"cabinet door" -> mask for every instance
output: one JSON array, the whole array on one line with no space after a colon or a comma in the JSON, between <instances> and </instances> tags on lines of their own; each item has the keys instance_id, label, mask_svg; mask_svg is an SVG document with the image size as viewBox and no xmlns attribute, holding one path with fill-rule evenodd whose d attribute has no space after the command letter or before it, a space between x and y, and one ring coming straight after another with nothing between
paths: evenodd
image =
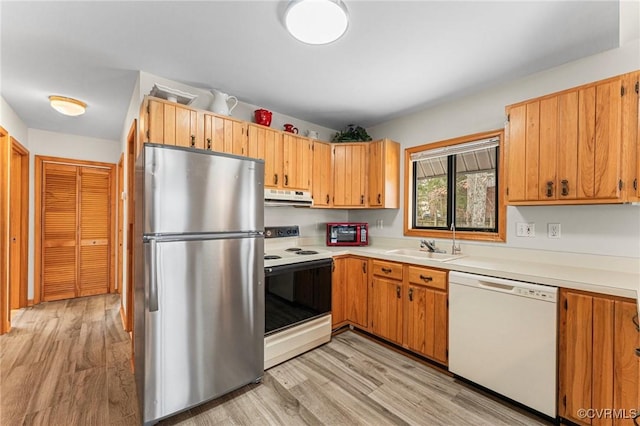
<instances>
[{"instance_id":1,"label":"cabinet door","mask_svg":"<svg viewBox=\"0 0 640 426\"><path fill-rule=\"evenodd\" d=\"M614 375L614 400L613 405L617 408L629 410L640 406L640 391L639 387L640 365L640 358L635 355L635 349L640 347L640 334L637 328L637 303L615 300L614 328ZM631 424L630 420L616 419L614 425Z\"/></svg>"},{"instance_id":2,"label":"cabinet door","mask_svg":"<svg viewBox=\"0 0 640 426\"><path fill-rule=\"evenodd\" d=\"M205 148L210 150L232 154L244 156L248 155L248 139L246 123L240 121L211 114L204 114L204 132Z\"/></svg>"},{"instance_id":3,"label":"cabinet door","mask_svg":"<svg viewBox=\"0 0 640 426\"><path fill-rule=\"evenodd\" d=\"M592 393L593 385L592 381L593 361L593 312L592 297L586 295L565 291L561 291L561 297L560 340L559 357L560 361L559 372L559 414L566 419L582 424L584 420L578 414L578 410L592 407Z\"/></svg>"},{"instance_id":4,"label":"cabinet door","mask_svg":"<svg viewBox=\"0 0 640 426\"><path fill-rule=\"evenodd\" d=\"M367 292L368 272L368 260L360 258L347 258L345 271L346 287L346 317L352 323L367 329L367 320L368 296Z\"/></svg>"},{"instance_id":5,"label":"cabinet door","mask_svg":"<svg viewBox=\"0 0 640 426\"><path fill-rule=\"evenodd\" d=\"M526 182L527 150L526 152L527 105L523 104L515 107L509 108L507 112L509 118L508 125L506 149L507 197L508 201L523 201L527 200Z\"/></svg>"},{"instance_id":6,"label":"cabinet door","mask_svg":"<svg viewBox=\"0 0 640 426\"><path fill-rule=\"evenodd\" d=\"M400 151L398 143L386 139L379 141L368 143L368 204L371 207L388 208L399 208L399 155Z\"/></svg>"},{"instance_id":7,"label":"cabinet door","mask_svg":"<svg viewBox=\"0 0 640 426\"><path fill-rule=\"evenodd\" d=\"M447 293L440 291L434 290L424 286L409 284L405 296L406 307L404 320L406 324L405 346L411 349L446 365L447 359Z\"/></svg>"},{"instance_id":8,"label":"cabinet door","mask_svg":"<svg viewBox=\"0 0 640 426\"><path fill-rule=\"evenodd\" d=\"M334 206L347 207L364 207L366 198L365 189L366 175L366 146L363 144L347 144L334 144L333 153L334 175Z\"/></svg>"},{"instance_id":9,"label":"cabinet door","mask_svg":"<svg viewBox=\"0 0 640 426\"><path fill-rule=\"evenodd\" d=\"M558 96L558 103L557 156L557 199L575 199L577 195L578 153L578 91L569 91Z\"/></svg>"},{"instance_id":10,"label":"cabinet door","mask_svg":"<svg viewBox=\"0 0 640 426\"><path fill-rule=\"evenodd\" d=\"M629 201L638 201L640 198L639 182L640 172L640 139L638 136L638 132L640 125L639 113L640 109L640 72L634 72L623 75L624 95L622 99L622 130L623 152L622 156L623 162L623 174L625 182L623 189L625 199Z\"/></svg>"},{"instance_id":11,"label":"cabinet door","mask_svg":"<svg viewBox=\"0 0 640 426\"><path fill-rule=\"evenodd\" d=\"M332 317L332 328L335 328L339 326L347 320L346 307L346 299L347 295L346 286L347 273L346 275L347 258L334 258L333 264L332 281L332 303L331 307Z\"/></svg>"},{"instance_id":12,"label":"cabinet door","mask_svg":"<svg viewBox=\"0 0 640 426\"><path fill-rule=\"evenodd\" d=\"M371 279L371 300L370 323L371 331L377 335L398 344L402 344L402 311L401 307L402 287L402 283L398 281L386 279L376 276Z\"/></svg>"},{"instance_id":13,"label":"cabinet door","mask_svg":"<svg viewBox=\"0 0 640 426\"><path fill-rule=\"evenodd\" d=\"M277 188L282 185L282 136L280 132L257 124L249 124L248 133L248 156L265 160L265 180L264 184L265 188Z\"/></svg>"},{"instance_id":14,"label":"cabinet door","mask_svg":"<svg viewBox=\"0 0 640 426\"><path fill-rule=\"evenodd\" d=\"M311 141L307 138L302 137L290 134L283 134L283 179L282 187L289 189L311 190L311 172L312 166Z\"/></svg>"},{"instance_id":15,"label":"cabinet door","mask_svg":"<svg viewBox=\"0 0 640 426\"><path fill-rule=\"evenodd\" d=\"M619 187L621 159L621 80L617 79L584 88L579 90L578 170L578 198L591 199L617 199L620 195Z\"/></svg>"},{"instance_id":16,"label":"cabinet door","mask_svg":"<svg viewBox=\"0 0 640 426\"><path fill-rule=\"evenodd\" d=\"M148 101L147 136L147 142L190 147L197 147L202 144L197 111L191 109L177 104L169 103L158 100L151 99Z\"/></svg>"},{"instance_id":17,"label":"cabinet door","mask_svg":"<svg viewBox=\"0 0 640 426\"><path fill-rule=\"evenodd\" d=\"M555 200L557 197L557 156L558 148L557 139L558 117L558 97L552 97L541 100L539 106L539 140L538 153L539 157L538 174L538 189L537 200Z\"/></svg>"},{"instance_id":18,"label":"cabinet door","mask_svg":"<svg viewBox=\"0 0 640 426\"><path fill-rule=\"evenodd\" d=\"M331 144L317 141L314 141L312 150L313 158L312 193L314 203L314 207L326 207L331 205L331 200L333 184L331 161Z\"/></svg>"}]
</instances>

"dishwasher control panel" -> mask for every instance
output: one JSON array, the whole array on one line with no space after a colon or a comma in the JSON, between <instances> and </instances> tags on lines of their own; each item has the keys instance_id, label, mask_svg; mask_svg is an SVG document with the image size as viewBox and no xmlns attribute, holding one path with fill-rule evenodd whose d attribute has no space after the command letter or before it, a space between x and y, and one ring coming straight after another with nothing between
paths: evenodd
<instances>
[{"instance_id":1,"label":"dishwasher control panel","mask_svg":"<svg viewBox=\"0 0 640 426\"><path fill-rule=\"evenodd\" d=\"M514 292L519 295L543 300L548 300L554 302L556 299L556 292L551 292L534 289L525 288L521 287L515 287Z\"/></svg>"}]
</instances>

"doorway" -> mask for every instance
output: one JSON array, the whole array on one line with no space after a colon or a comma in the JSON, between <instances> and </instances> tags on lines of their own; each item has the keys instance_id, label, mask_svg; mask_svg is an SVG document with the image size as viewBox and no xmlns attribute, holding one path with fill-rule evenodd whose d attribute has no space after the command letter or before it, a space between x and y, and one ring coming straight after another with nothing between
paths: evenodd
<instances>
[{"instance_id":1,"label":"doorway","mask_svg":"<svg viewBox=\"0 0 640 426\"><path fill-rule=\"evenodd\" d=\"M35 156L35 261L34 302L57 300L113 292L115 285L115 248L115 164L83 161L53 157Z\"/></svg>"},{"instance_id":2,"label":"doorway","mask_svg":"<svg viewBox=\"0 0 640 426\"><path fill-rule=\"evenodd\" d=\"M9 171L10 175L9 182L9 298L10 310L23 308L28 305L27 295L28 277L28 218L29 196L29 151L11 136L11 153Z\"/></svg>"}]
</instances>

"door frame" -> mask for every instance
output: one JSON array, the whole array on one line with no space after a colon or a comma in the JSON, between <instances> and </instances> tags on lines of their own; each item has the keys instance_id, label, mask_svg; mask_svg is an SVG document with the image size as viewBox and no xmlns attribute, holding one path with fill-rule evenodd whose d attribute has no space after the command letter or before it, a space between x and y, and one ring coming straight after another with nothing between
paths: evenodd
<instances>
[{"instance_id":1,"label":"door frame","mask_svg":"<svg viewBox=\"0 0 640 426\"><path fill-rule=\"evenodd\" d=\"M8 247L9 241L9 211L8 207L9 185L9 176L10 146L8 133L4 128L0 127L0 231L0 335L10 331L10 316L8 288L9 284L9 277L8 273L9 263Z\"/></svg>"},{"instance_id":2,"label":"door frame","mask_svg":"<svg viewBox=\"0 0 640 426\"><path fill-rule=\"evenodd\" d=\"M136 152L138 141L138 120L134 119L129 131L126 144L126 153L125 172L127 177L126 194L126 206L127 226L126 231L127 235L126 240L126 264L124 281L126 284L126 298L127 302L126 311L126 321L124 325L126 331L133 333L134 312L133 307L134 303L133 278L134 265L133 240L134 240L133 229L135 213L134 202L134 179ZM132 349L133 347L133 337L132 339Z\"/></svg>"},{"instance_id":3,"label":"door frame","mask_svg":"<svg viewBox=\"0 0 640 426\"><path fill-rule=\"evenodd\" d=\"M123 250L124 246L123 242L124 234L123 224L124 218L124 203L122 195L124 190L124 153L122 153L117 166L117 189L116 193L117 199L117 250L116 275L116 291L122 295L123 271Z\"/></svg>"},{"instance_id":4,"label":"door frame","mask_svg":"<svg viewBox=\"0 0 640 426\"><path fill-rule=\"evenodd\" d=\"M117 164L55 157L35 155L34 178L34 230L34 304L40 303L42 299L42 225L42 188L43 168L45 163L53 163L80 166L95 167L108 169L111 177L110 223L111 227L111 240L109 258L110 268L109 292L113 292L115 287L115 249L114 245L117 240L117 236L115 196L116 185L112 184L116 181L115 173Z\"/></svg>"},{"instance_id":5,"label":"door frame","mask_svg":"<svg viewBox=\"0 0 640 426\"><path fill-rule=\"evenodd\" d=\"M29 151L13 137L10 137L10 176L12 175L13 163L13 153L16 152L20 155L21 171L20 178L21 182L19 198L21 206L20 212L21 216L15 219L19 223L20 229L20 251L18 255L20 259L18 271L11 271L11 257L12 251L10 242L8 255L9 259L9 303L14 292L18 292L18 308L23 308L28 306L28 249L29 241L28 237L29 217ZM11 220L15 218L11 211L11 206L9 206L9 233L11 234L16 223ZM11 277L13 273L17 273L19 276L17 287L13 283ZM13 194L13 188L10 183L9 196L9 200Z\"/></svg>"}]
</instances>

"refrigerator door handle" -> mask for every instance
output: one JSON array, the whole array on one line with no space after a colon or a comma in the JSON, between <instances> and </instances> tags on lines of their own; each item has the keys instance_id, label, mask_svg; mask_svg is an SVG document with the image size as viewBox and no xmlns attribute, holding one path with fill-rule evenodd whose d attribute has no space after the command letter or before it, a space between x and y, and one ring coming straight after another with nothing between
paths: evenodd
<instances>
[{"instance_id":1,"label":"refrigerator door handle","mask_svg":"<svg viewBox=\"0 0 640 426\"><path fill-rule=\"evenodd\" d=\"M149 288L149 312L154 312L158 311L158 299L157 276L157 258L156 260L157 250L156 245L157 243L155 239L151 239L149 242L150 246L150 259Z\"/></svg>"}]
</instances>

